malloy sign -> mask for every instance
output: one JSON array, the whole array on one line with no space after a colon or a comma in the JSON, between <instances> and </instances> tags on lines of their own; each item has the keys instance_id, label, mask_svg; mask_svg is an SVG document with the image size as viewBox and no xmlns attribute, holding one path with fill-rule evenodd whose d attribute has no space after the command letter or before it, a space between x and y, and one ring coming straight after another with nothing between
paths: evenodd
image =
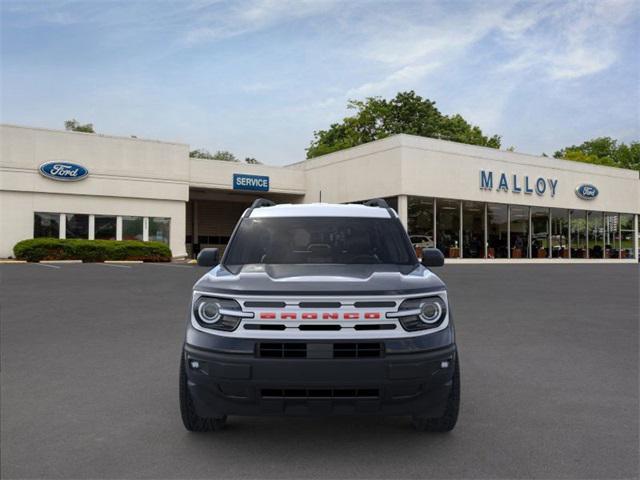
<instances>
[{"instance_id":1,"label":"malloy sign","mask_svg":"<svg viewBox=\"0 0 640 480\"><path fill-rule=\"evenodd\" d=\"M500 191L516 193L533 194L540 196L548 195L554 197L557 191L558 183L558 179L539 177L531 177L528 175L508 174L503 172L494 174L494 171L480 170L480 189L490 191L494 189L494 185L496 191Z\"/></svg>"}]
</instances>

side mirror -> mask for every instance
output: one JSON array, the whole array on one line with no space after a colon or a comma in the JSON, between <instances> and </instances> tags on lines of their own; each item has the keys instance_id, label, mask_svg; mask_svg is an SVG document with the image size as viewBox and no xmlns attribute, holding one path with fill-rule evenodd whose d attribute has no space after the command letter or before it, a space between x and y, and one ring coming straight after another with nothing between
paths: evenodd
<instances>
[{"instance_id":1,"label":"side mirror","mask_svg":"<svg viewBox=\"0 0 640 480\"><path fill-rule=\"evenodd\" d=\"M443 266L445 261L443 253L439 249L435 248L426 248L422 250L422 265L426 267L439 267Z\"/></svg>"},{"instance_id":2,"label":"side mirror","mask_svg":"<svg viewBox=\"0 0 640 480\"><path fill-rule=\"evenodd\" d=\"M197 262L198 266L209 267L216 267L219 263L219 252L218 248L203 248L199 253L197 257Z\"/></svg>"}]
</instances>

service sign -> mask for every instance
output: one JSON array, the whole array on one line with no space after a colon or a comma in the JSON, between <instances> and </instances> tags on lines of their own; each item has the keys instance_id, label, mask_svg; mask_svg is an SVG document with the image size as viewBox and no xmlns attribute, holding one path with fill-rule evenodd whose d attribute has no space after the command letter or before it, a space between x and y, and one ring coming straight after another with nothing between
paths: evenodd
<instances>
[{"instance_id":1,"label":"service sign","mask_svg":"<svg viewBox=\"0 0 640 480\"><path fill-rule=\"evenodd\" d=\"M592 200L596 198L599 192L597 188L593 185L589 184L582 184L577 187L575 191L577 196L582 199L587 200Z\"/></svg>"},{"instance_id":2,"label":"service sign","mask_svg":"<svg viewBox=\"0 0 640 480\"><path fill-rule=\"evenodd\" d=\"M244 174L233 174L233 189L236 190L259 191L269 191L269 176L263 176Z\"/></svg>"},{"instance_id":3,"label":"service sign","mask_svg":"<svg viewBox=\"0 0 640 480\"><path fill-rule=\"evenodd\" d=\"M78 181L87 177L89 173L87 168L75 163L63 161L50 161L40 165L39 170L42 175L48 178L59 181Z\"/></svg>"}]
</instances>

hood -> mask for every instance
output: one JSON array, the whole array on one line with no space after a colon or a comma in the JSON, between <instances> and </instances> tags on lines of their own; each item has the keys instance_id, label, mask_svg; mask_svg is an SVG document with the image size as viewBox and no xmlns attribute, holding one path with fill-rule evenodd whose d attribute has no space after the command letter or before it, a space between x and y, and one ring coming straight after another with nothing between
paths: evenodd
<instances>
[{"instance_id":1,"label":"hood","mask_svg":"<svg viewBox=\"0 0 640 480\"><path fill-rule=\"evenodd\" d=\"M445 285L436 275L421 265L413 266L379 265L328 265L324 264L306 265L276 265L254 264L243 266L237 273L233 273L222 266L217 266L207 273L195 284L194 289L211 292L245 295L271 295L287 293L289 295L397 295L445 290Z\"/></svg>"}]
</instances>

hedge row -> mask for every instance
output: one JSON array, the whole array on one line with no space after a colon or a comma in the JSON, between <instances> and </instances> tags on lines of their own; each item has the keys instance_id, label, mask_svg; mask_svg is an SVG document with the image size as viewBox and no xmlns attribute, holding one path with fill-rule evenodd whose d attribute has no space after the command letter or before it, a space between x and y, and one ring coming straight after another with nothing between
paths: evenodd
<instances>
[{"instance_id":1,"label":"hedge row","mask_svg":"<svg viewBox=\"0 0 640 480\"><path fill-rule=\"evenodd\" d=\"M42 260L81 260L85 262L101 262L107 260L129 260L153 262L167 262L171 260L171 250L166 244L158 242L99 240L39 238L20 241L13 247L14 254L17 259L35 262Z\"/></svg>"}]
</instances>

